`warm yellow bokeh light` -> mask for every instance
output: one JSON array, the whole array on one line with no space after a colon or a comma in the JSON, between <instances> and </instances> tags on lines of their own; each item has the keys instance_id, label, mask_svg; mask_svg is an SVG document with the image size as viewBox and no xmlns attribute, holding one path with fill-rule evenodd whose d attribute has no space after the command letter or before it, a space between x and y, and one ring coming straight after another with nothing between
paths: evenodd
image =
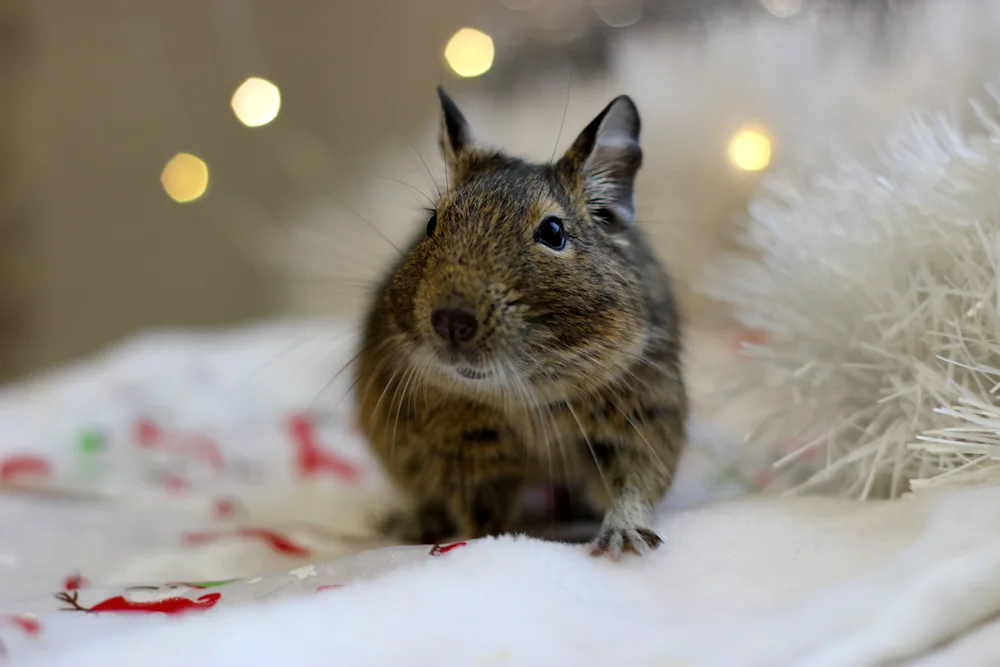
<instances>
[{"instance_id":1,"label":"warm yellow bokeh light","mask_svg":"<svg viewBox=\"0 0 1000 667\"><path fill-rule=\"evenodd\" d=\"M465 78L480 76L489 70L493 63L495 52L492 37L476 29L467 27L459 30L451 37L446 46L444 54L446 62L456 74Z\"/></svg>"},{"instance_id":2,"label":"warm yellow bokeh light","mask_svg":"<svg viewBox=\"0 0 1000 667\"><path fill-rule=\"evenodd\" d=\"M768 12L777 17L782 18L789 18L797 14L802 10L803 0L761 0L764 7Z\"/></svg>"},{"instance_id":3,"label":"warm yellow bokeh light","mask_svg":"<svg viewBox=\"0 0 1000 667\"><path fill-rule=\"evenodd\" d=\"M280 92L277 86L271 82L261 78L251 77L242 83L235 92L231 100L231 106L237 118L245 125L249 127L257 127L265 125L274 120L279 113L281 102Z\"/></svg>"},{"instance_id":4,"label":"warm yellow bokeh light","mask_svg":"<svg viewBox=\"0 0 1000 667\"><path fill-rule=\"evenodd\" d=\"M208 168L205 162L196 156L188 153L177 153L165 166L161 174L161 183L168 196L180 203L187 203L195 201L205 193L208 187L209 177Z\"/></svg>"},{"instance_id":5,"label":"warm yellow bokeh light","mask_svg":"<svg viewBox=\"0 0 1000 667\"><path fill-rule=\"evenodd\" d=\"M762 129L748 126L739 130L730 141L728 149L728 158L735 167L744 171L759 171L764 169L769 165L771 157L771 140Z\"/></svg>"}]
</instances>

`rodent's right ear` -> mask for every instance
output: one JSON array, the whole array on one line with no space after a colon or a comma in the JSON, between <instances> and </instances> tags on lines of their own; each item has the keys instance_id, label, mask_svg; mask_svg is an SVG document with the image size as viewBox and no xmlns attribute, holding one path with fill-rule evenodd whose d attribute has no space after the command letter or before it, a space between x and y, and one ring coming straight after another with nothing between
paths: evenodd
<instances>
[{"instance_id":1,"label":"rodent's right ear","mask_svg":"<svg viewBox=\"0 0 1000 667\"><path fill-rule=\"evenodd\" d=\"M636 105L630 97L622 95L613 100L581 133L556 166L570 177L587 203L592 217L611 233L633 226L635 216L634 191L635 176L642 163L642 152L639 141L640 119Z\"/></svg>"},{"instance_id":2,"label":"rodent's right ear","mask_svg":"<svg viewBox=\"0 0 1000 667\"><path fill-rule=\"evenodd\" d=\"M474 143L468 123L456 104L445 92L442 87L438 87L437 92L442 106L442 122L439 140L450 178L453 185L462 180L467 169L467 153Z\"/></svg>"}]
</instances>

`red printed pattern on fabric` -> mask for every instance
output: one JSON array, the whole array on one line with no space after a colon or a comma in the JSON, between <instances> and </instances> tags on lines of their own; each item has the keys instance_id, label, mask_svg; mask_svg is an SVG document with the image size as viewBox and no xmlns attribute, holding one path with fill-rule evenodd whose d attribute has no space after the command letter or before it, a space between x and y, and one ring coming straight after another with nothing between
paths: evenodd
<instances>
[{"instance_id":1,"label":"red printed pattern on fabric","mask_svg":"<svg viewBox=\"0 0 1000 667\"><path fill-rule=\"evenodd\" d=\"M224 469L224 462L218 446L213 440L201 435L183 432L167 434L156 424L148 419L140 419L136 424L134 432L135 441L142 448L161 448L199 460L204 461L217 471Z\"/></svg>"},{"instance_id":2,"label":"red printed pattern on fabric","mask_svg":"<svg viewBox=\"0 0 1000 667\"><path fill-rule=\"evenodd\" d=\"M170 615L174 615L192 611L204 611L214 606L222 596L218 593L212 593L201 596L194 600L183 597L169 597L164 599L152 601L131 601L120 595L110 598L90 607L84 607L78 603L78 592L56 594L57 599L69 605L62 609L66 611L81 611L91 613L162 613Z\"/></svg>"},{"instance_id":3,"label":"red printed pattern on fabric","mask_svg":"<svg viewBox=\"0 0 1000 667\"><path fill-rule=\"evenodd\" d=\"M233 517L236 513L237 507L237 502L231 499L219 499L214 502L213 508L215 517L219 519L225 519Z\"/></svg>"},{"instance_id":4,"label":"red printed pattern on fabric","mask_svg":"<svg viewBox=\"0 0 1000 667\"><path fill-rule=\"evenodd\" d=\"M335 584L323 585L317 587L315 592L319 593L320 592L330 590L340 589L344 587L344 584L340 583Z\"/></svg>"},{"instance_id":5,"label":"red printed pattern on fabric","mask_svg":"<svg viewBox=\"0 0 1000 667\"><path fill-rule=\"evenodd\" d=\"M289 422L289 431L296 448L297 466L301 477L309 477L322 472L327 472L350 481L356 480L360 475L360 469L355 465L332 453L325 451L320 445L317 438L315 425L311 419L307 416L299 414L292 417Z\"/></svg>"},{"instance_id":6,"label":"red printed pattern on fabric","mask_svg":"<svg viewBox=\"0 0 1000 667\"><path fill-rule=\"evenodd\" d=\"M24 615L6 614L8 615L0 615L0 618L8 624L16 626L28 636L37 636L41 631L41 625L37 619L32 616Z\"/></svg>"},{"instance_id":7,"label":"red printed pattern on fabric","mask_svg":"<svg viewBox=\"0 0 1000 667\"><path fill-rule=\"evenodd\" d=\"M438 556L443 555L455 549L466 546L468 542L463 541L445 545L435 545L429 550L428 554L432 556Z\"/></svg>"},{"instance_id":8,"label":"red printed pattern on fabric","mask_svg":"<svg viewBox=\"0 0 1000 667\"><path fill-rule=\"evenodd\" d=\"M311 550L272 530L256 528L245 528L229 532L228 531L189 533L184 536L187 543L193 545L203 544L227 537L234 536L245 537L260 540L276 551L286 555L298 557L307 557L311 555Z\"/></svg>"},{"instance_id":9,"label":"red printed pattern on fabric","mask_svg":"<svg viewBox=\"0 0 1000 667\"><path fill-rule=\"evenodd\" d=\"M26 635L30 637L37 637L41 631L41 625L38 620L32 616L24 615L0 614L0 623L5 623L13 625L17 627ZM3 642L0 642L0 659L4 659L9 656L7 649Z\"/></svg>"},{"instance_id":10,"label":"red printed pattern on fabric","mask_svg":"<svg viewBox=\"0 0 1000 667\"><path fill-rule=\"evenodd\" d=\"M166 490L172 493L179 493L188 490L188 482L180 476L169 473L163 475L161 480Z\"/></svg>"},{"instance_id":11,"label":"red printed pattern on fabric","mask_svg":"<svg viewBox=\"0 0 1000 667\"><path fill-rule=\"evenodd\" d=\"M44 458L31 454L15 454L0 460L0 483L9 482L28 477L42 478L51 476L51 464Z\"/></svg>"}]
</instances>

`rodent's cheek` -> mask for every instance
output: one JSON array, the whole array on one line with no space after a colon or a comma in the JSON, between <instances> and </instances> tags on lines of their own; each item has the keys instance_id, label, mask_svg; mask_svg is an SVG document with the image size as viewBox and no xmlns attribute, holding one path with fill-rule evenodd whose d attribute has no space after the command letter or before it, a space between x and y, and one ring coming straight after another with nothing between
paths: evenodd
<instances>
[{"instance_id":1,"label":"rodent's cheek","mask_svg":"<svg viewBox=\"0 0 1000 667\"><path fill-rule=\"evenodd\" d=\"M413 328L420 336L426 340L431 336L433 332L430 322L430 314L433 306L432 306L435 296L431 292L426 283L422 283L415 291L412 298L412 304L411 308Z\"/></svg>"},{"instance_id":2,"label":"rodent's cheek","mask_svg":"<svg viewBox=\"0 0 1000 667\"><path fill-rule=\"evenodd\" d=\"M424 278L425 268L417 256L412 256L396 275L391 288L390 296L394 318L401 329L409 333L420 333L421 325L421 295Z\"/></svg>"}]
</instances>

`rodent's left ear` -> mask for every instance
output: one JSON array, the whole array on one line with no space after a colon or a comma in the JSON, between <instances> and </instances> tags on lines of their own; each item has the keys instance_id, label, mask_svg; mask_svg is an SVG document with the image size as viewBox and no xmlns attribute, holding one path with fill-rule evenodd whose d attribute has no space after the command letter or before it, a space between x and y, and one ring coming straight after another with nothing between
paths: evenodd
<instances>
[{"instance_id":1,"label":"rodent's left ear","mask_svg":"<svg viewBox=\"0 0 1000 667\"><path fill-rule=\"evenodd\" d=\"M437 90L442 109L442 122L440 136L440 143L443 155L453 184L462 180L467 167L465 157L469 149L473 147L474 141L468 123L456 104L445 92L441 86Z\"/></svg>"},{"instance_id":2,"label":"rodent's left ear","mask_svg":"<svg viewBox=\"0 0 1000 667\"><path fill-rule=\"evenodd\" d=\"M583 189L592 217L610 231L619 231L635 223L634 187L635 178L642 161L642 151L639 143L640 119L636 105L629 96L623 95L614 99L581 133L557 164L557 169L564 170Z\"/></svg>"}]
</instances>

